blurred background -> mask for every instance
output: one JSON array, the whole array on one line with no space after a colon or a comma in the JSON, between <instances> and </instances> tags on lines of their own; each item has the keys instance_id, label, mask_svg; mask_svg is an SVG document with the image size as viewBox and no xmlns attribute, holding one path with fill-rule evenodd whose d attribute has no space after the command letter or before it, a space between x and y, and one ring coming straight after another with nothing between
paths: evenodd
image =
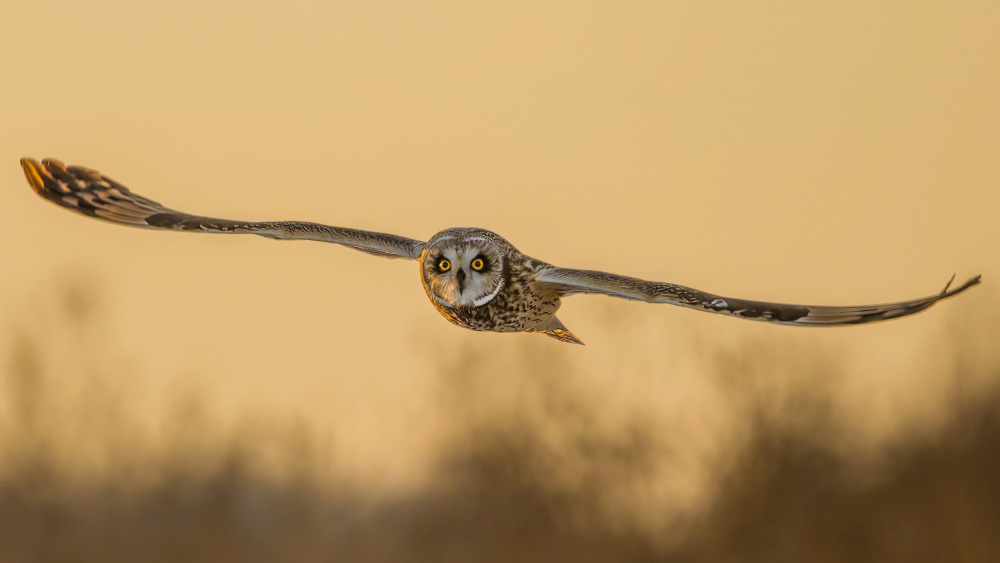
<instances>
[{"instance_id":1,"label":"blurred background","mask_svg":"<svg viewBox=\"0 0 1000 563\"><path fill-rule=\"evenodd\" d=\"M824 7L767 1L749 3L457 2L178 1L163 5L104 0L83 3L7 0L0 8L0 184L7 195L0 225L0 554L3 561L996 561L1000 556L1000 334L996 210L1000 200L1000 6L994 2L842 2ZM186 212L244 220L305 220L427 238L444 227L479 226L498 232L527 254L562 266L606 270L748 299L830 305L886 302L933 294L952 276L983 274L985 284L917 316L878 325L822 330L773 326L589 295L567 299L559 317L587 346L570 346L536 335L473 333L448 324L426 301L414 263L378 259L332 245L143 231L86 219L42 201L30 190L16 161L24 156L53 158L98 169L145 196Z\"/></svg>"}]
</instances>

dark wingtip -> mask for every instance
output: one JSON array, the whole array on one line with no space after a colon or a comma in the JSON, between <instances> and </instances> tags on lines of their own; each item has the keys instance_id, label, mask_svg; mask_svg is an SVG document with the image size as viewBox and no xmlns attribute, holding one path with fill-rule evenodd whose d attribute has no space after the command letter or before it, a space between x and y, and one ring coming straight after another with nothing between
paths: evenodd
<instances>
[{"instance_id":1,"label":"dark wingtip","mask_svg":"<svg viewBox=\"0 0 1000 563\"><path fill-rule=\"evenodd\" d=\"M45 190L45 187L41 172L43 168L42 164L30 157L24 157L19 160L26 178L32 188L37 194L42 195Z\"/></svg>"},{"instance_id":2,"label":"dark wingtip","mask_svg":"<svg viewBox=\"0 0 1000 563\"><path fill-rule=\"evenodd\" d=\"M29 157L25 157L19 160L27 180L35 192L42 197L55 201L53 194L58 191L56 187L58 183L56 178L66 175L66 167L64 163L55 159L42 159L41 162Z\"/></svg>"},{"instance_id":3,"label":"dark wingtip","mask_svg":"<svg viewBox=\"0 0 1000 563\"><path fill-rule=\"evenodd\" d=\"M953 275L951 280L945 287L941 294L941 299L956 295L972 287L981 283L981 274L977 274L969 279L960 286L954 289L948 290L955 276Z\"/></svg>"}]
</instances>

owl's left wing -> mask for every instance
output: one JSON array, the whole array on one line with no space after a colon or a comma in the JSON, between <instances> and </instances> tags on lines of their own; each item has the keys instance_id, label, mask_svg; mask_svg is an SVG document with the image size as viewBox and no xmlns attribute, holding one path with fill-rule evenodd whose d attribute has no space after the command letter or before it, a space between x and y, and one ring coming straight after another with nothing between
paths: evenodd
<instances>
[{"instance_id":1,"label":"owl's left wing","mask_svg":"<svg viewBox=\"0 0 1000 563\"><path fill-rule=\"evenodd\" d=\"M93 170L77 166L66 166L57 160L49 159L40 162L29 158L23 158L21 164L28 181L38 195L58 205L82 214L115 223L145 228L214 233L253 234L276 239L297 239L335 243L381 257L418 259L425 247L425 242L396 235L296 221L262 222L237 221L199 216L176 211L130 191L124 186Z\"/></svg>"},{"instance_id":2,"label":"owl's left wing","mask_svg":"<svg viewBox=\"0 0 1000 563\"><path fill-rule=\"evenodd\" d=\"M714 313L726 314L746 319L801 326L829 326L859 324L892 319L914 314L924 310L941 300L958 294L979 283L981 276L976 275L955 289L949 289L951 280L939 294L922 298L880 305L848 306L807 306L754 301L724 297L678 285L649 281L597 271L568 269L548 266L538 272L536 282L562 296L584 293L594 293L653 303L666 303Z\"/></svg>"}]
</instances>

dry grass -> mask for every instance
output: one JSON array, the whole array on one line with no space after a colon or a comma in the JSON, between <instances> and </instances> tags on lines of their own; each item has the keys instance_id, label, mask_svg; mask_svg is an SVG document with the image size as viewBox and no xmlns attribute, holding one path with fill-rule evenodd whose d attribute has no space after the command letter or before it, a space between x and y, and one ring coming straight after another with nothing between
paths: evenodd
<instances>
[{"instance_id":1,"label":"dry grass","mask_svg":"<svg viewBox=\"0 0 1000 563\"><path fill-rule=\"evenodd\" d=\"M249 424L231 436L203 438L197 399L179 400L178 417L187 420L156 449L143 448L141 431L133 430L121 395L94 368L86 405L69 408L56 400L51 358L70 352L35 334L12 338L4 380L5 411L0 486L0 558L5 562L90 561L357 561L361 562L624 561L879 561L1000 561L1000 393L955 399L946 427L892 443L875 464L860 464L829 438L836 435L834 416L820 397L803 395L796 409L746 400L747 388L730 387L736 405L758 405L743 411L741 446L716 464L711 505L682 519L666 518L653 529L631 517L627 506L638 505L656 481L674 469L671 448L658 428L640 417L599 425L601 401L540 369L535 348L511 360L531 383L530 396L485 413L476 396L490 390L457 383L462 370L444 367L445 389L459 386L463 400L442 394L442 405L455 410L458 421L447 446L439 454L434 478L424 488L397 498L369 498L327 481L307 427ZM70 298L64 320L68 324L92 322L78 299ZM744 362L722 362L723 380L746 380ZM79 450L102 461L85 472L71 462ZM88 444L86 451L70 448L60 439L75 424L74 441ZM286 460L279 473L261 469L264 458ZM483 351L467 350L455 366ZM642 511L657 511L647 502Z\"/></svg>"}]
</instances>

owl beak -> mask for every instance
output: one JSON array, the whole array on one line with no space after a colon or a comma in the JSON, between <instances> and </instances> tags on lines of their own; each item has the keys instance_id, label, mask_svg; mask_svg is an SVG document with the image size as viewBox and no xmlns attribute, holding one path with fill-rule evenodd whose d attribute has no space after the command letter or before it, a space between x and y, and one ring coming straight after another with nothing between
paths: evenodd
<instances>
[{"instance_id":1,"label":"owl beak","mask_svg":"<svg viewBox=\"0 0 1000 563\"><path fill-rule=\"evenodd\" d=\"M465 270L459 269L456 274L456 277L460 295L464 290L464 283L466 276Z\"/></svg>"}]
</instances>

